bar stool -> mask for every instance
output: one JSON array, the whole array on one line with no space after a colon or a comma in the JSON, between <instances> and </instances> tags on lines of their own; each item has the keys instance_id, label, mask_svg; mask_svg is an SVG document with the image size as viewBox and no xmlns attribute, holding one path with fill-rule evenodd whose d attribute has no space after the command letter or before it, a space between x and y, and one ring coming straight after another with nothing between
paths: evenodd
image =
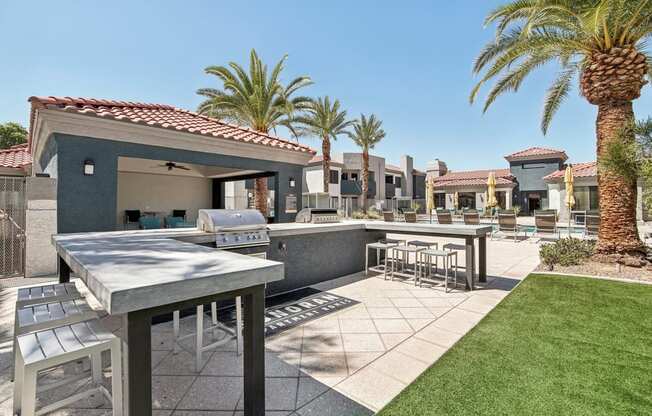
<instances>
[{"instance_id":1,"label":"bar stool","mask_svg":"<svg viewBox=\"0 0 652 416\"><path fill-rule=\"evenodd\" d=\"M457 280L458 260L457 251L449 250L426 249L418 253L420 257L420 264L425 265L422 269L423 272L419 274L418 283L421 288L423 280L435 283L439 283L439 281L430 277L432 273L433 257L435 260L435 275L437 274L438 268L438 259L442 257L444 272L444 282L445 292L448 292L448 286L449 270L453 265L453 259L454 261L454 270L455 288L458 284Z\"/></svg>"},{"instance_id":2,"label":"bar stool","mask_svg":"<svg viewBox=\"0 0 652 416\"><path fill-rule=\"evenodd\" d=\"M23 302L17 304L14 315L14 337L13 348L15 360L17 352L17 342L16 337L28 333L56 327L61 325L70 324L99 317L97 313L90 307L83 298L66 300L67 296L58 296L59 299L65 299L58 301L52 301L48 303L32 303L32 300L54 299L58 297L54 295L46 295L42 293L30 299L23 298ZM28 289L37 289L35 288L25 288Z\"/></svg>"},{"instance_id":3,"label":"bar stool","mask_svg":"<svg viewBox=\"0 0 652 416\"><path fill-rule=\"evenodd\" d=\"M406 246L396 246L391 248L392 257L391 262L391 280L393 280L395 276L403 277L407 279L415 279L415 286L418 280L419 266L418 253L426 249L425 248L405 245ZM412 270L410 268L410 261L409 263L410 254L414 254L415 260ZM398 271L399 265L400 267L400 271Z\"/></svg>"},{"instance_id":4,"label":"bar stool","mask_svg":"<svg viewBox=\"0 0 652 416\"><path fill-rule=\"evenodd\" d=\"M372 272L382 273L384 278L385 280L387 276L388 259L389 255L388 250L398 245L398 243L385 243L378 242L374 243L370 243L366 245L365 258L365 274L368 275L370 269ZM376 266L369 267L369 249L376 249ZM380 264L381 252L384 250L385 255L384 260L384 264Z\"/></svg>"},{"instance_id":5,"label":"bar stool","mask_svg":"<svg viewBox=\"0 0 652 416\"><path fill-rule=\"evenodd\" d=\"M235 297L236 313L236 328L234 330L220 323L217 318L217 306L216 302L211 302L211 316L212 324L204 329L204 305L197 305L196 310L196 332L186 335L180 337L180 311L173 311L173 333L174 339L173 354L177 354L181 349L185 349L180 341L190 337L195 337L195 363L196 371L200 373L203 362L203 352L208 351L212 349L225 344L235 337L236 341L236 347L238 356L242 354L242 307L241 296ZM213 337L216 337L218 328L230 335L204 346L203 343L204 331L213 331Z\"/></svg>"},{"instance_id":6,"label":"bar stool","mask_svg":"<svg viewBox=\"0 0 652 416\"><path fill-rule=\"evenodd\" d=\"M90 320L25 334L17 337L18 351L16 365L16 377L14 388L13 412L22 416L34 416L49 413L96 393L103 395L112 403L114 416L122 416L122 372L121 343L118 337L102 328L98 319ZM66 380L44 386L38 386L38 376L41 371L75 361L85 357L90 357L93 384L93 388L75 394L36 410L36 394L59 386L70 381ZM110 350L112 371L112 390L110 394L102 383L102 370L101 353Z\"/></svg>"}]
</instances>

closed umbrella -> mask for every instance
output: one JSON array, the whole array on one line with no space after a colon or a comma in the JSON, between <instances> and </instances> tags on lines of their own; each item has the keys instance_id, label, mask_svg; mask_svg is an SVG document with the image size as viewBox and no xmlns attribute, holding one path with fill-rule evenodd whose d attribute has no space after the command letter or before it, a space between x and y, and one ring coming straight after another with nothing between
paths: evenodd
<instances>
[{"instance_id":1,"label":"closed umbrella","mask_svg":"<svg viewBox=\"0 0 652 416\"><path fill-rule=\"evenodd\" d=\"M426 201L427 209L429 213L430 217L430 222L432 222L432 211L434 208L434 199L433 190L434 192L432 178L428 178L426 182Z\"/></svg>"},{"instance_id":2,"label":"closed umbrella","mask_svg":"<svg viewBox=\"0 0 652 416\"><path fill-rule=\"evenodd\" d=\"M575 199L573 194L574 190L573 188L574 182L573 172L570 164L566 168L564 178L566 192L565 201L565 206L568 207L569 212L568 217L568 232L570 237L571 229L571 211L575 204Z\"/></svg>"},{"instance_id":3,"label":"closed umbrella","mask_svg":"<svg viewBox=\"0 0 652 416\"><path fill-rule=\"evenodd\" d=\"M498 203L496 196L496 181L494 172L490 172L488 177L487 184L487 191L486 204L490 209L495 207Z\"/></svg>"}]
</instances>

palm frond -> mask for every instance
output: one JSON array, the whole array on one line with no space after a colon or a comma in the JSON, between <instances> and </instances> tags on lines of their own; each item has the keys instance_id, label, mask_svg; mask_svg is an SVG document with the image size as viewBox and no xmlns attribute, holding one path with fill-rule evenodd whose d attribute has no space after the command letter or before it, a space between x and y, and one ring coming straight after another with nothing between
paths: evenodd
<instances>
[{"instance_id":1,"label":"palm frond","mask_svg":"<svg viewBox=\"0 0 652 416\"><path fill-rule=\"evenodd\" d=\"M560 73L549 89L546 95L541 122L541 129L544 135L546 134L548 130L553 117L568 94L572 86L572 81L578 70L577 66L571 66Z\"/></svg>"}]
</instances>

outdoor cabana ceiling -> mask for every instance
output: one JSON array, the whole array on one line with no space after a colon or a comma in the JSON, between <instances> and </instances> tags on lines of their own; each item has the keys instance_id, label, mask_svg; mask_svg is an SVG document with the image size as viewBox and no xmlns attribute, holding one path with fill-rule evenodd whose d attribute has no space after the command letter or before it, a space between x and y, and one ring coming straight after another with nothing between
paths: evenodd
<instances>
[{"instance_id":1,"label":"outdoor cabana ceiling","mask_svg":"<svg viewBox=\"0 0 652 416\"><path fill-rule=\"evenodd\" d=\"M119 157L118 162L118 172L144 173L171 176L197 177L206 178L219 178L238 177L257 174L261 172L256 170L247 170L217 166L200 165L171 160L157 160L138 158ZM187 168L188 170L176 168L170 170L164 165L169 162L172 162L179 166Z\"/></svg>"}]
</instances>

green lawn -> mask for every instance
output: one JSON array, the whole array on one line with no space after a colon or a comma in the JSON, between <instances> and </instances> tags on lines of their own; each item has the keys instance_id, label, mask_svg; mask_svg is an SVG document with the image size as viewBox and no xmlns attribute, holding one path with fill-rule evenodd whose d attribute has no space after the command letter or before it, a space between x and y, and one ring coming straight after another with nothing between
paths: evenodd
<instances>
[{"instance_id":1,"label":"green lawn","mask_svg":"<svg viewBox=\"0 0 652 416\"><path fill-rule=\"evenodd\" d=\"M432 415L652 415L652 286L583 278L534 274L530 276L463 339L380 412L381 416Z\"/></svg>"}]
</instances>

